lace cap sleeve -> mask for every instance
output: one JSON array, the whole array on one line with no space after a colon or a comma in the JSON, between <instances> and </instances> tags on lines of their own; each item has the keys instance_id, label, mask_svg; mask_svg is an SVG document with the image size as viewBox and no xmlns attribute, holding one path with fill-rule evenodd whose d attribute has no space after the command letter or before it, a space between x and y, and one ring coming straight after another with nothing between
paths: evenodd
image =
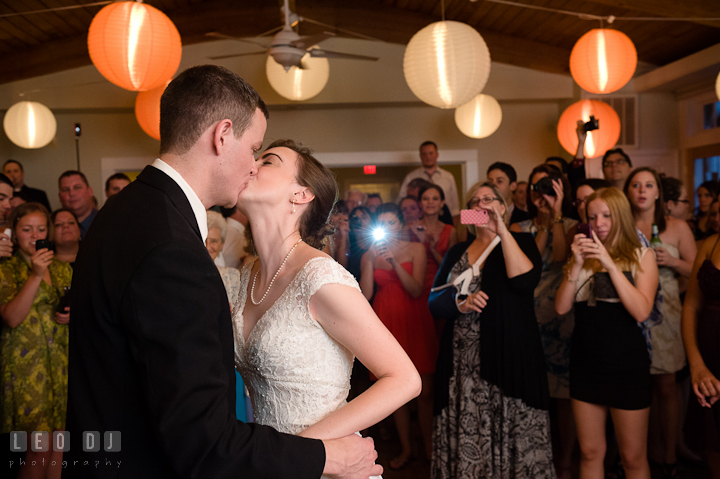
<instances>
[{"instance_id":1,"label":"lace cap sleeve","mask_svg":"<svg viewBox=\"0 0 720 479\"><path fill-rule=\"evenodd\" d=\"M322 257L317 257L310 260L306 265L304 274L301 280L303 285L301 289L303 298L308 304L311 297L323 286L327 284L339 284L349 286L361 292L359 285L353 276L337 262L330 258Z\"/></svg>"}]
</instances>

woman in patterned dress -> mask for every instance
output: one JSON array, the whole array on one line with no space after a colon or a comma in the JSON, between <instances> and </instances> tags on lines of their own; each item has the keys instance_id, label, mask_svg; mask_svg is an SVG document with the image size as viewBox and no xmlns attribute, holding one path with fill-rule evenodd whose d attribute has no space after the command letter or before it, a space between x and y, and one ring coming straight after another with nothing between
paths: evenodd
<instances>
[{"instance_id":1,"label":"woman in patterned dress","mask_svg":"<svg viewBox=\"0 0 720 479\"><path fill-rule=\"evenodd\" d=\"M2 432L25 431L29 434L34 431L47 431L51 436L53 431L64 430L67 399L68 331L69 313L56 312L57 306L65 288L71 285L72 269L68 264L55 259L53 251L43 248L38 251L35 247L36 240L47 238L51 230L50 213L39 203L26 203L16 208L10 218L16 252L0 269L0 315L3 321L2 327L0 367L3 389L0 399L2 414ZM59 477L62 452L34 452L28 447L21 477Z\"/></svg>"}]
</instances>

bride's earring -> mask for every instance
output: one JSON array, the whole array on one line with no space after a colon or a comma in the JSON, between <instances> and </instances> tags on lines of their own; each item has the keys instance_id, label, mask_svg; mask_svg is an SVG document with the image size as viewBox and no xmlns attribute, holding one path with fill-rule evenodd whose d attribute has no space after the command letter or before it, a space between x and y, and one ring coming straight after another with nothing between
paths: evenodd
<instances>
[{"instance_id":1,"label":"bride's earring","mask_svg":"<svg viewBox=\"0 0 720 479\"><path fill-rule=\"evenodd\" d=\"M293 215L296 211L295 204L295 199L293 196L292 203L293 207L291 212Z\"/></svg>"}]
</instances>

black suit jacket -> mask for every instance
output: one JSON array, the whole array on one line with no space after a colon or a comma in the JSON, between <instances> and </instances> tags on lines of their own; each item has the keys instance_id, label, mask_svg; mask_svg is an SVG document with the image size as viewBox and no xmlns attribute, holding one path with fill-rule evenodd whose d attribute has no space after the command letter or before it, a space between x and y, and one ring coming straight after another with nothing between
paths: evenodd
<instances>
[{"instance_id":1,"label":"black suit jacket","mask_svg":"<svg viewBox=\"0 0 720 479\"><path fill-rule=\"evenodd\" d=\"M36 202L41 204L47 208L50 213L52 211L46 193L42 190L29 187L27 185L23 185L18 193L22 195L27 202Z\"/></svg>"},{"instance_id":2,"label":"black suit jacket","mask_svg":"<svg viewBox=\"0 0 720 479\"><path fill-rule=\"evenodd\" d=\"M100 211L83 241L75 266L71 297L68 426L71 442L63 477L177 478L181 477L230 478L320 478L325 460L325 449L320 441L281 434L268 427L245 424L236 420L233 337L230 313L223 283L205 248L190 203L179 186L162 171L148 166L138 178ZM121 431L121 452L83 453L81 446L82 431Z\"/></svg>"}]
</instances>

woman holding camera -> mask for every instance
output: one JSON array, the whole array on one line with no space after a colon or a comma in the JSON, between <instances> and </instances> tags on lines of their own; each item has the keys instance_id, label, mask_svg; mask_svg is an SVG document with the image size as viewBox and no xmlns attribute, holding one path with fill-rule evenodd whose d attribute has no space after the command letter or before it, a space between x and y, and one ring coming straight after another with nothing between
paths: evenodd
<instances>
[{"instance_id":1,"label":"woman holding camera","mask_svg":"<svg viewBox=\"0 0 720 479\"><path fill-rule=\"evenodd\" d=\"M541 279L534 293L535 305L535 314L539 327L547 366L550 397L554 398L558 417L559 437L558 450L555 456L556 464L561 479L570 478L571 458L576 438L569 396L569 369L570 343L574 322L572 311L560 316L555 311L555 294L562 280L562 268L569 254L569 247L577 222L568 217L567 200L569 196L569 185L558 169L551 165L543 164L533 169L529 178L531 188L528 209L531 219L511 225L510 231L532 233L543 260Z\"/></svg>"},{"instance_id":2,"label":"woman holding camera","mask_svg":"<svg viewBox=\"0 0 720 479\"><path fill-rule=\"evenodd\" d=\"M2 327L0 367L3 391L0 395L0 408L2 412L2 432L19 431L48 431L64 430L67 400L68 332L69 312L57 312L60 299L65 288L71 285L72 270L69 265L54 258L54 253L46 247L36 248L36 242L47 239L52 230L49 214L40 203L26 203L17 207L10 216L13 240L16 250L13 256L0 267L0 315L3 321ZM59 477L62 452L34 452L28 448L22 477ZM55 468L50 467L55 460Z\"/></svg>"},{"instance_id":3,"label":"woman holding camera","mask_svg":"<svg viewBox=\"0 0 720 479\"><path fill-rule=\"evenodd\" d=\"M431 475L434 479L473 478L555 479L550 437L549 399L542 347L533 307L533 292L541 276L541 258L530 234L510 232L505 225L506 204L499 190L488 181L475 184L468 193L468 209L487 213L487 222L468 226L476 238L471 242L459 243L448 252L437 275L429 304L432 316L448 318L441 341L436 373L435 418Z\"/></svg>"},{"instance_id":4,"label":"woman holding camera","mask_svg":"<svg viewBox=\"0 0 720 479\"><path fill-rule=\"evenodd\" d=\"M413 362L422 379L422 390L418 400L418 413L428 458L431 454L432 402L433 379L437 349L437 341L432 318L422 294L426 267L426 252L421 244L399 240L403 230L403 217L399 207L393 203L386 203L377 208L377 227L384 232L384 238L376 240L362 258L362 271L360 285L363 293L368 300L374 295L373 308L380 319L400 344ZM393 414L402 447L401 454L390 462L390 468L400 469L411 460L410 413L406 404Z\"/></svg>"},{"instance_id":5,"label":"woman holding camera","mask_svg":"<svg viewBox=\"0 0 720 479\"><path fill-rule=\"evenodd\" d=\"M587 213L591 229L588 233L575 235L571 248L573 255L556 296L557 314L565 314L575 308L575 320L570 361L570 393L581 452L580 479L604 477L603 461L606 449L605 428L608 411L612 418L627 479L650 479L650 471L647 458L647 430L652 391L650 375L650 361L644 337L638 325L647 319L653 307L658 281L658 269L653 253L640 244L629 202L621 190L612 187L598 190L587 199Z\"/></svg>"}]
</instances>

